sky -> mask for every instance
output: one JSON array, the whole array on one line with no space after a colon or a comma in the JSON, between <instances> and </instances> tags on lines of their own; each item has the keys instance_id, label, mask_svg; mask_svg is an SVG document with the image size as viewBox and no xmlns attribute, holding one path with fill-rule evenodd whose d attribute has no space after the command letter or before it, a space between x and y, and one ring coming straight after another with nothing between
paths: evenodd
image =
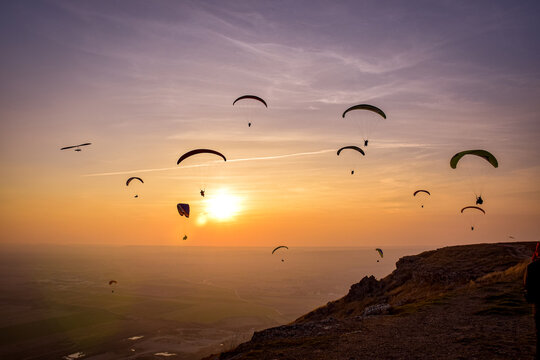
<instances>
[{"instance_id":1,"label":"sky","mask_svg":"<svg viewBox=\"0 0 540 360\"><path fill-rule=\"evenodd\" d=\"M540 142L540 40L540 4L536 1L129 1L3 1L0 5L0 163L0 243L208 246L440 246L469 243L540 239ZM472 173L449 167L449 159L457 152L472 149L486 149L499 159L499 168L490 170L482 161L467 158ZM472 181L480 184L486 215L474 220L475 231L459 210L475 203ZM364 156L350 152L338 157L335 150L347 145L364 145L359 122L374 124ZM181 154L198 147L222 151L228 162L204 155L176 165ZM386 112L387 120L363 111L342 119L343 110L358 103L371 103ZM249 93L265 98L268 108L247 103L232 106L234 99ZM176 203L190 203L191 218L179 217ZM428 189L432 195L421 204L412 195L416 189ZM80 153L59 148L91 141ZM124 185L129 176L140 176L145 184ZM201 185L207 191L204 198L199 195Z\"/></svg>"}]
</instances>

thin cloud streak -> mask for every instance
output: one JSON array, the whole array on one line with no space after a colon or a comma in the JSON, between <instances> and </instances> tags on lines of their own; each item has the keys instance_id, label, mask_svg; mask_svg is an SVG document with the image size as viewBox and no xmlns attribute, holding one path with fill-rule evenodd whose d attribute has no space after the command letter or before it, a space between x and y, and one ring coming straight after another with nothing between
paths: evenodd
<instances>
[{"instance_id":1,"label":"thin cloud streak","mask_svg":"<svg viewBox=\"0 0 540 360\"><path fill-rule=\"evenodd\" d=\"M302 156L314 155L332 152L336 152L336 149L326 149L317 151L309 152L305 152L289 154L280 155L272 156L260 157L246 158L229 160L229 162L253 161L262 160L282 159L283 158Z\"/></svg>"},{"instance_id":2,"label":"thin cloud streak","mask_svg":"<svg viewBox=\"0 0 540 360\"><path fill-rule=\"evenodd\" d=\"M269 160L303 156L315 155L327 153L337 151L334 149L325 149L316 151L308 152L304 152L288 154L271 156L260 157L244 158L228 160L228 162L241 162L250 161ZM104 176L123 175L136 173L149 172L155 172L172 170L179 169L178 165L177 167L156 168L152 169L145 169L131 170L112 172L100 173L86 174L81 176L88 177ZM182 168L192 168L208 166L214 163L214 161L208 163L192 165L182 166Z\"/></svg>"}]
</instances>

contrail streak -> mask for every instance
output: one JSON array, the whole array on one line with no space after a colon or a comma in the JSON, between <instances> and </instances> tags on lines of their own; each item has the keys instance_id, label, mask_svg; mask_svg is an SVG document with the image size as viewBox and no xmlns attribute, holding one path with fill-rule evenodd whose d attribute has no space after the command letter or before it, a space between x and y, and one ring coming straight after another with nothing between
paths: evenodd
<instances>
[{"instance_id":1,"label":"contrail streak","mask_svg":"<svg viewBox=\"0 0 540 360\"><path fill-rule=\"evenodd\" d=\"M181 168L193 168L198 167L209 166L217 162L222 162L220 161L214 161L202 164L192 165L161 168L146 169L128 170L125 171L109 172L88 174L82 175L90 177L96 176L104 176L123 175L137 173L154 172L174 170L177 170ZM241 162L250 161L269 160L303 156L315 155L337 151L334 149L324 149L316 151L295 153L280 155L257 157L234 159L229 160L226 162Z\"/></svg>"},{"instance_id":2,"label":"contrail streak","mask_svg":"<svg viewBox=\"0 0 540 360\"><path fill-rule=\"evenodd\" d=\"M337 151L334 149L325 149L323 150L316 151L310 152L305 152L289 154L271 156L246 158L227 160L230 162L255 161L260 160L265 160L278 159L292 157L293 157L322 154L325 153Z\"/></svg>"}]
</instances>

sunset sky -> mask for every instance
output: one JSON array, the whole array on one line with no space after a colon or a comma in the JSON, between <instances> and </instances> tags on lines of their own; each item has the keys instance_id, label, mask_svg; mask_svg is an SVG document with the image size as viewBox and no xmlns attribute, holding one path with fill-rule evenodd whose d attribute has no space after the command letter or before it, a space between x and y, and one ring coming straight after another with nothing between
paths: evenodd
<instances>
[{"instance_id":1,"label":"sunset sky","mask_svg":"<svg viewBox=\"0 0 540 360\"><path fill-rule=\"evenodd\" d=\"M540 3L536 1L110 1L3 1L0 5L0 167L0 242L5 243L213 246L433 246L485 242L540 239ZM458 210L475 202L467 177L448 166L452 154L467 149L487 149L499 159L499 168L488 172L483 195L486 215L473 233ZM360 103L374 104L384 110L388 119L371 118L379 124L371 134L365 157L336 157L338 147L363 144L353 120L340 117L345 108ZM184 167L175 165L180 155L194 148L211 148L224 153L229 161L212 162L214 157L193 158ZM245 112L231 103L243 94L255 94L265 99L269 106L250 109L251 128ZM418 189L429 189L432 195L422 210L411 194ZM188 221L175 211L177 202L190 203L192 215ZM62 146L91 142L82 152L59 151ZM145 181L132 189L124 184L129 176L140 176ZM206 198L199 196L200 181L206 182Z\"/></svg>"}]
</instances>

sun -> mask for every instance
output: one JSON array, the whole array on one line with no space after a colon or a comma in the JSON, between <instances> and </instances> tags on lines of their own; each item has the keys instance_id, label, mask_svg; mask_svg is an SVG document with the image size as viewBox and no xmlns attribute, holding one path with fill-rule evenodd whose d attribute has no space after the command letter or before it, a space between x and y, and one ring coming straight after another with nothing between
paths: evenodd
<instances>
[{"instance_id":1,"label":"sun","mask_svg":"<svg viewBox=\"0 0 540 360\"><path fill-rule=\"evenodd\" d=\"M206 199L206 210L209 216L214 219L220 221L229 221L233 219L239 212L241 208L241 197L231 194L226 189L222 189L213 195L209 194Z\"/></svg>"}]
</instances>

